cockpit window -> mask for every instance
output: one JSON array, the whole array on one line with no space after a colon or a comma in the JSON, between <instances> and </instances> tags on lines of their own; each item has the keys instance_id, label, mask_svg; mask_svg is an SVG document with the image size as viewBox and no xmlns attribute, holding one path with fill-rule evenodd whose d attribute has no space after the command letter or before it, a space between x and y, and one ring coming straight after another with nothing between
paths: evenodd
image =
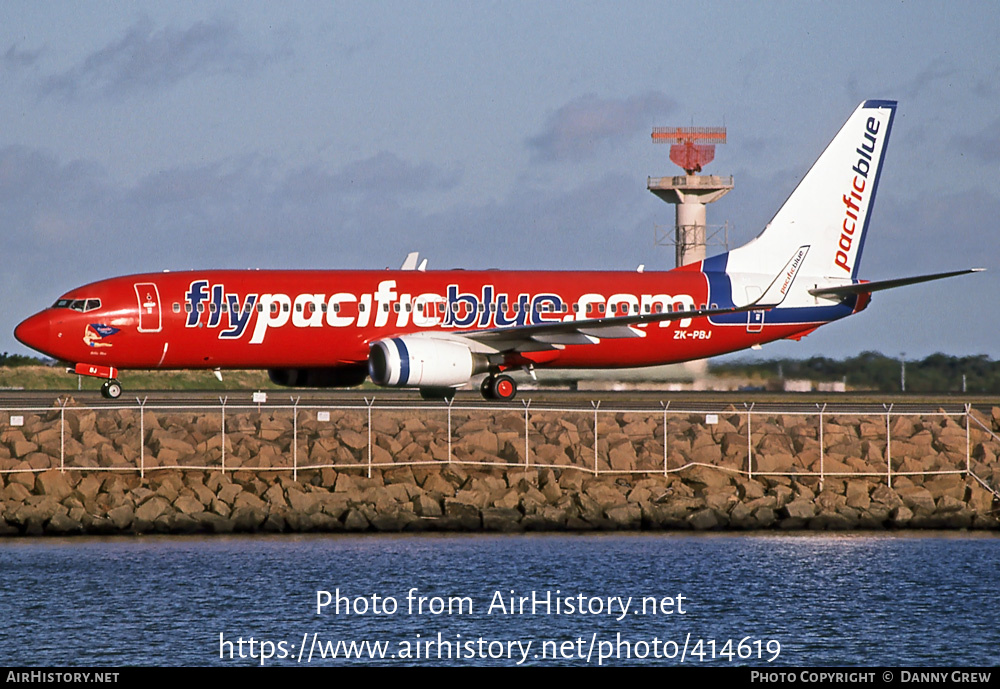
<instances>
[{"instance_id":1,"label":"cockpit window","mask_svg":"<svg viewBox=\"0 0 1000 689\"><path fill-rule=\"evenodd\" d=\"M63 298L58 300L53 304L53 308L67 308L84 313L96 310L101 308L101 300L93 298L81 299L67 299Z\"/></svg>"}]
</instances>

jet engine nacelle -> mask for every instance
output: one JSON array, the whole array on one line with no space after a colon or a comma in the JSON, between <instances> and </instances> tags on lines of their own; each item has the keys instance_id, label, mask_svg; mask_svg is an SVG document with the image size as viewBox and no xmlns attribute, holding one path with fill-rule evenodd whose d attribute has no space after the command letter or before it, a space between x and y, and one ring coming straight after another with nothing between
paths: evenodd
<instances>
[{"instance_id":1,"label":"jet engine nacelle","mask_svg":"<svg viewBox=\"0 0 1000 689\"><path fill-rule=\"evenodd\" d=\"M374 383L382 386L435 388L458 387L468 382L472 376L489 368L485 356L473 353L468 346L461 343L424 337L405 336L375 341L370 344L369 361L369 374Z\"/></svg>"}]
</instances>

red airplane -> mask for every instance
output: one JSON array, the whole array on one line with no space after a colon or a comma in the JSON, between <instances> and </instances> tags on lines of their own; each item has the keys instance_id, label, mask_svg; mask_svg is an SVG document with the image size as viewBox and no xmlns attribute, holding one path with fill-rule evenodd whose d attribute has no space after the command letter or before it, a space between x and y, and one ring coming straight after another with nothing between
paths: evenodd
<instances>
[{"instance_id":1,"label":"red airplane","mask_svg":"<svg viewBox=\"0 0 1000 689\"><path fill-rule=\"evenodd\" d=\"M584 272L426 271L413 254L399 271L254 271L214 270L141 274L103 280L67 292L50 307L17 325L17 340L53 358L76 364L73 372L106 379L101 394L112 399L121 395L118 369L267 369L272 381L281 385L319 387L356 386L370 377L379 386L419 388L424 397L448 397L478 374L487 373L480 390L487 399L511 400L517 392L511 371L541 368L608 368L656 365L709 357L784 338L798 339L824 324L863 310L874 291L971 272L975 269L875 282L859 281L857 272L896 107L895 101L868 100L860 105L761 234L741 248L666 272Z\"/></svg>"}]
</instances>

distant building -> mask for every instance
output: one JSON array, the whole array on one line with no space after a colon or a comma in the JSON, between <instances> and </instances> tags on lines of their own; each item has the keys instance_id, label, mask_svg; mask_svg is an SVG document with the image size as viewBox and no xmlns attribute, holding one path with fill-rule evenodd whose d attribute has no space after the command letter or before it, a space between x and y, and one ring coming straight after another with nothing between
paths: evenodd
<instances>
[{"instance_id":1,"label":"distant building","mask_svg":"<svg viewBox=\"0 0 1000 689\"><path fill-rule=\"evenodd\" d=\"M783 385L783 390L786 392L812 392L812 381L803 379L785 379Z\"/></svg>"}]
</instances>

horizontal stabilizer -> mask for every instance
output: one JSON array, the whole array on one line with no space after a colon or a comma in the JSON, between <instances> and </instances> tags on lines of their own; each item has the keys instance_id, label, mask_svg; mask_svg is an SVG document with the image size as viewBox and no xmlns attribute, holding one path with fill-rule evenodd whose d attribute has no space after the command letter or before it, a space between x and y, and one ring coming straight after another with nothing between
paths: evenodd
<instances>
[{"instance_id":1,"label":"horizontal stabilizer","mask_svg":"<svg viewBox=\"0 0 1000 689\"><path fill-rule=\"evenodd\" d=\"M982 267L964 270L889 280L857 283L833 287L818 288L809 290L810 294L817 297L838 298L883 290L961 275L983 271Z\"/></svg>"}]
</instances>

